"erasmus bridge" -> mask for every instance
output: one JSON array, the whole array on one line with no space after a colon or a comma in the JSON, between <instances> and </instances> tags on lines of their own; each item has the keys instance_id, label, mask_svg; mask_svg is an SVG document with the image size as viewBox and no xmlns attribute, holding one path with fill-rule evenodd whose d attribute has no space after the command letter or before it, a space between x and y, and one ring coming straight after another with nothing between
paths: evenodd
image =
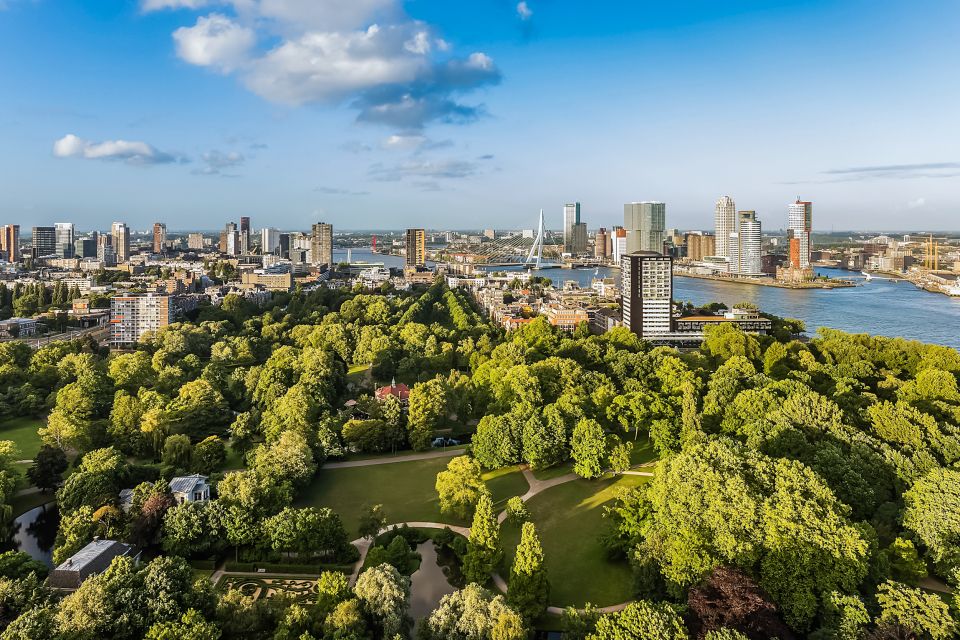
<instances>
[{"instance_id":1,"label":"erasmus bridge","mask_svg":"<svg viewBox=\"0 0 960 640\"><path fill-rule=\"evenodd\" d=\"M498 239L492 242L483 244L473 252L474 256L473 267L492 267L523 266L536 270L558 268L564 266L560 263L544 261L543 256L545 234L543 210L541 208L537 232L533 239L526 237L521 234Z\"/></svg>"}]
</instances>

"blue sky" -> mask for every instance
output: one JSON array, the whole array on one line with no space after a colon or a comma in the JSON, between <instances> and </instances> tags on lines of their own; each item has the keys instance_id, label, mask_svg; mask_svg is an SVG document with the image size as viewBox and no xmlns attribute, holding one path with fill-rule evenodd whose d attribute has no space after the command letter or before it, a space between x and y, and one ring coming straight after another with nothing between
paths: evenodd
<instances>
[{"instance_id":1,"label":"blue sky","mask_svg":"<svg viewBox=\"0 0 960 640\"><path fill-rule=\"evenodd\" d=\"M757 210L767 230L785 226L786 204L798 195L814 201L816 229L960 229L960 134L957 122L958 3L948 2L754 0L647 2L390 0L0 0L0 221L29 226L67 220L89 229L123 219L139 230L160 219L176 230L216 228L249 214L255 227L303 228L320 219L343 229L533 227L540 207L558 229L563 202L579 200L590 228L621 222L623 201L664 200L671 228L710 228L715 198L730 193L740 208Z\"/></svg>"}]
</instances>

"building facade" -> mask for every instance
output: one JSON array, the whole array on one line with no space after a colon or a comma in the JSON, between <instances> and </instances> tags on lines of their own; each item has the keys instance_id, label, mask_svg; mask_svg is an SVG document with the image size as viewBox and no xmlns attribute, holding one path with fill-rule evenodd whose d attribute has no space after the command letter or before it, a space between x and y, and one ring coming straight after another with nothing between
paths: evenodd
<instances>
[{"instance_id":1,"label":"building facade","mask_svg":"<svg viewBox=\"0 0 960 640\"><path fill-rule=\"evenodd\" d=\"M684 237L684 243L686 247L686 257L691 260L698 261L702 261L708 256L715 256L716 247L715 236L709 234L699 233L687 233Z\"/></svg>"},{"instance_id":2,"label":"building facade","mask_svg":"<svg viewBox=\"0 0 960 640\"><path fill-rule=\"evenodd\" d=\"M594 255L598 258L604 259L610 257L609 246L609 240L610 236L605 228L601 227L597 232L595 236Z\"/></svg>"},{"instance_id":3,"label":"building facade","mask_svg":"<svg viewBox=\"0 0 960 640\"><path fill-rule=\"evenodd\" d=\"M411 228L406 230L405 249L405 267L421 267L425 266L426 258L425 235L425 230Z\"/></svg>"},{"instance_id":4,"label":"building facade","mask_svg":"<svg viewBox=\"0 0 960 640\"><path fill-rule=\"evenodd\" d=\"M261 230L261 254L276 254L280 246L280 231L274 228L265 228Z\"/></svg>"},{"instance_id":5,"label":"building facade","mask_svg":"<svg viewBox=\"0 0 960 640\"><path fill-rule=\"evenodd\" d=\"M221 233L219 247L220 252L230 256L236 256L240 254L240 234L235 223L231 221L225 225L225 229Z\"/></svg>"},{"instance_id":6,"label":"building facade","mask_svg":"<svg viewBox=\"0 0 960 640\"><path fill-rule=\"evenodd\" d=\"M630 202L624 205L624 227L627 233L626 253L649 252L662 253L665 236L665 202Z\"/></svg>"},{"instance_id":7,"label":"building facade","mask_svg":"<svg viewBox=\"0 0 960 640\"><path fill-rule=\"evenodd\" d=\"M158 222L153 224L153 253L164 253L167 237L166 224Z\"/></svg>"},{"instance_id":8,"label":"building facade","mask_svg":"<svg viewBox=\"0 0 960 640\"><path fill-rule=\"evenodd\" d=\"M2 250L4 259L11 263L16 263L20 261L20 229L19 225L8 224L3 226L2 235Z\"/></svg>"},{"instance_id":9,"label":"building facade","mask_svg":"<svg viewBox=\"0 0 960 640\"><path fill-rule=\"evenodd\" d=\"M802 201L798 200L788 206L788 235L790 266L796 269L807 269L810 265L812 222L812 202Z\"/></svg>"},{"instance_id":10,"label":"building facade","mask_svg":"<svg viewBox=\"0 0 960 640\"><path fill-rule=\"evenodd\" d=\"M242 216L240 219L240 226L239 230L240 234L240 245L239 250L241 255L247 255L250 251L250 217L246 216Z\"/></svg>"},{"instance_id":11,"label":"building facade","mask_svg":"<svg viewBox=\"0 0 960 640\"><path fill-rule=\"evenodd\" d=\"M715 252L713 255L720 257L731 258L729 243L730 234L737 231L736 205L732 197L728 196L723 196L715 203Z\"/></svg>"},{"instance_id":12,"label":"building facade","mask_svg":"<svg viewBox=\"0 0 960 640\"><path fill-rule=\"evenodd\" d=\"M761 223L757 217L755 211L741 211L737 213L738 231L730 234L729 239L731 273L748 276L756 276L763 275L762 262L762 234Z\"/></svg>"},{"instance_id":13,"label":"building facade","mask_svg":"<svg viewBox=\"0 0 960 640\"><path fill-rule=\"evenodd\" d=\"M174 308L171 296L152 293L116 296L111 299L110 325L111 329L111 345L117 349L135 345L146 332L151 331L155 332L173 322Z\"/></svg>"},{"instance_id":14,"label":"building facade","mask_svg":"<svg viewBox=\"0 0 960 640\"><path fill-rule=\"evenodd\" d=\"M563 218L564 222L563 231L564 251L568 253L574 253L575 251L573 242L574 226L580 223L580 202L566 203L563 210Z\"/></svg>"},{"instance_id":15,"label":"building facade","mask_svg":"<svg viewBox=\"0 0 960 640\"><path fill-rule=\"evenodd\" d=\"M194 232L188 234L187 243L188 249L193 250L200 250L204 248L204 237L202 233Z\"/></svg>"},{"instance_id":16,"label":"building facade","mask_svg":"<svg viewBox=\"0 0 960 640\"><path fill-rule=\"evenodd\" d=\"M56 231L54 227L48 226L36 226L32 228L32 254L34 258L38 258L53 255L56 251Z\"/></svg>"},{"instance_id":17,"label":"building facade","mask_svg":"<svg viewBox=\"0 0 960 640\"><path fill-rule=\"evenodd\" d=\"M74 227L73 223L55 223L55 248L54 252L58 257L65 258L70 258L74 257Z\"/></svg>"},{"instance_id":18,"label":"building facade","mask_svg":"<svg viewBox=\"0 0 960 640\"><path fill-rule=\"evenodd\" d=\"M621 305L623 325L642 338L670 333L672 328L672 258L656 252L631 252L623 256L621 262Z\"/></svg>"},{"instance_id":19,"label":"building facade","mask_svg":"<svg viewBox=\"0 0 960 640\"><path fill-rule=\"evenodd\" d=\"M125 262L129 260L130 256L130 239L129 228L125 223L119 222L114 222L111 227L112 243L113 249L117 262Z\"/></svg>"},{"instance_id":20,"label":"building facade","mask_svg":"<svg viewBox=\"0 0 960 640\"><path fill-rule=\"evenodd\" d=\"M312 224L310 243L311 262L316 265L326 265L331 268L333 264L333 225L322 222Z\"/></svg>"}]
</instances>

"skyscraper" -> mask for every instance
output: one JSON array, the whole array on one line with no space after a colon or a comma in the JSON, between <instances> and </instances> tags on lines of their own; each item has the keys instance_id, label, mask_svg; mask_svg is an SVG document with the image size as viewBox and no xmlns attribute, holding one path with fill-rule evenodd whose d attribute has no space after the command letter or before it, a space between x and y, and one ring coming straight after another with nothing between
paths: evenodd
<instances>
[{"instance_id":1,"label":"skyscraper","mask_svg":"<svg viewBox=\"0 0 960 640\"><path fill-rule=\"evenodd\" d=\"M188 234L188 242L187 240L188 249L194 250L198 250L203 249L204 245L204 238L202 233L197 232L193 232Z\"/></svg>"},{"instance_id":2,"label":"skyscraper","mask_svg":"<svg viewBox=\"0 0 960 640\"><path fill-rule=\"evenodd\" d=\"M627 240L626 230L623 227L615 226L612 231L613 235L612 248L613 263L617 265L621 264L622 256L626 254Z\"/></svg>"},{"instance_id":3,"label":"skyscraper","mask_svg":"<svg viewBox=\"0 0 960 640\"><path fill-rule=\"evenodd\" d=\"M595 236L595 242L594 255L598 258L605 258L609 257L608 247L609 235L607 231L603 226L597 232Z\"/></svg>"},{"instance_id":4,"label":"skyscraper","mask_svg":"<svg viewBox=\"0 0 960 640\"><path fill-rule=\"evenodd\" d=\"M244 255L248 254L250 250L250 216L240 216L240 253Z\"/></svg>"},{"instance_id":5,"label":"skyscraper","mask_svg":"<svg viewBox=\"0 0 960 640\"><path fill-rule=\"evenodd\" d=\"M812 202L798 200L788 206L788 235L790 266L799 269L807 269L810 265L811 240L812 224Z\"/></svg>"},{"instance_id":6,"label":"skyscraper","mask_svg":"<svg viewBox=\"0 0 960 640\"><path fill-rule=\"evenodd\" d=\"M62 258L70 258L74 257L74 227L73 223L55 223L55 254Z\"/></svg>"},{"instance_id":7,"label":"skyscraper","mask_svg":"<svg viewBox=\"0 0 960 640\"><path fill-rule=\"evenodd\" d=\"M738 228L737 232L729 234L730 244L730 271L740 275L755 276L762 275L762 239L761 222L757 219L755 211L739 211L737 215Z\"/></svg>"},{"instance_id":8,"label":"skyscraper","mask_svg":"<svg viewBox=\"0 0 960 640\"><path fill-rule=\"evenodd\" d=\"M153 253L162 253L165 251L166 235L166 224L158 222L153 224Z\"/></svg>"},{"instance_id":9,"label":"skyscraper","mask_svg":"<svg viewBox=\"0 0 960 640\"><path fill-rule=\"evenodd\" d=\"M627 253L633 253L641 251L651 251L662 254L663 250L665 223L665 202L629 202L624 205L624 226L627 231Z\"/></svg>"},{"instance_id":10,"label":"skyscraper","mask_svg":"<svg viewBox=\"0 0 960 640\"><path fill-rule=\"evenodd\" d=\"M426 256L425 247L425 229L420 229L411 228L406 230L406 248L405 267L421 267L425 265Z\"/></svg>"},{"instance_id":11,"label":"skyscraper","mask_svg":"<svg viewBox=\"0 0 960 640\"><path fill-rule=\"evenodd\" d=\"M119 222L114 222L111 227L112 245L117 262L125 262L129 260L130 256L130 244L129 229L125 223Z\"/></svg>"},{"instance_id":12,"label":"skyscraper","mask_svg":"<svg viewBox=\"0 0 960 640\"><path fill-rule=\"evenodd\" d=\"M581 255L587 253L587 242L588 238L587 229L587 224L583 222L578 222L573 225L572 230L570 253L577 255Z\"/></svg>"},{"instance_id":13,"label":"skyscraper","mask_svg":"<svg viewBox=\"0 0 960 640\"><path fill-rule=\"evenodd\" d=\"M642 338L655 335L670 333L672 329L672 258L659 253L643 251L627 253L621 259L621 304L623 325Z\"/></svg>"},{"instance_id":14,"label":"skyscraper","mask_svg":"<svg viewBox=\"0 0 960 640\"><path fill-rule=\"evenodd\" d=\"M734 200L729 196L723 196L715 203L715 248L716 256L730 258L729 238L730 234L737 231L736 224L737 220L736 215L736 206Z\"/></svg>"},{"instance_id":15,"label":"skyscraper","mask_svg":"<svg viewBox=\"0 0 960 640\"><path fill-rule=\"evenodd\" d=\"M312 224L312 233L310 242L311 256L312 263L316 265L326 265L329 267L333 267L332 247L333 249L333 225L322 222Z\"/></svg>"},{"instance_id":16,"label":"skyscraper","mask_svg":"<svg viewBox=\"0 0 960 640\"><path fill-rule=\"evenodd\" d=\"M580 202L568 203L564 205L564 224L563 229L564 251L570 253L574 253L574 225L580 223Z\"/></svg>"},{"instance_id":17,"label":"skyscraper","mask_svg":"<svg viewBox=\"0 0 960 640\"><path fill-rule=\"evenodd\" d=\"M3 256L8 262L13 263L19 262L20 258L20 229L19 225L8 224L3 227L3 232L2 236L3 244Z\"/></svg>"},{"instance_id":18,"label":"skyscraper","mask_svg":"<svg viewBox=\"0 0 960 640\"><path fill-rule=\"evenodd\" d=\"M240 238L240 234L235 223L231 221L226 224L224 231L221 232L219 246L220 252L230 256L235 256L239 255L241 242Z\"/></svg>"},{"instance_id":19,"label":"skyscraper","mask_svg":"<svg viewBox=\"0 0 960 640\"><path fill-rule=\"evenodd\" d=\"M32 257L37 258L53 255L56 250L56 232L55 227L46 226L32 227Z\"/></svg>"},{"instance_id":20,"label":"skyscraper","mask_svg":"<svg viewBox=\"0 0 960 640\"><path fill-rule=\"evenodd\" d=\"M119 295L111 298L111 313L110 317L111 343L114 347L127 347L135 345L147 331L155 332L173 322L174 308L171 296L154 293Z\"/></svg>"},{"instance_id":21,"label":"skyscraper","mask_svg":"<svg viewBox=\"0 0 960 640\"><path fill-rule=\"evenodd\" d=\"M291 239L291 235L288 233L279 233L279 246L278 250L280 258L290 259Z\"/></svg>"},{"instance_id":22,"label":"skyscraper","mask_svg":"<svg viewBox=\"0 0 960 640\"><path fill-rule=\"evenodd\" d=\"M280 245L280 231L274 228L265 228L261 230L261 253L265 255L273 253L277 253Z\"/></svg>"}]
</instances>

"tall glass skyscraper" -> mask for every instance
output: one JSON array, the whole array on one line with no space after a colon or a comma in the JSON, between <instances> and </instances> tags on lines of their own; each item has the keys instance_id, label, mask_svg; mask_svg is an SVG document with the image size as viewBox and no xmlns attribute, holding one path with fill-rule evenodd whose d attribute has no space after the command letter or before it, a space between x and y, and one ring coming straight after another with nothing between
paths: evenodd
<instances>
[{"instance_id":1,"label":"tall glass skyscraper","mask_svg":"<svg viewBox=\"0 0 960 640\"><path fill-rule=\"evenodd\" d=\"M568 253L576 253L577 249L575 240L574 227L580 223L580 202L568 203L564 205L564 222L563 231L564 251Z\"/></svg>"},{"instance_id":2,"label":"tall glass skyscraper","mask_svg":"<svg viewBox=\"0 0 960 640\"><path fill-rule=\"evenodd\" d=\"M627 253L632 253L640 251L651 251L662 254L665 235L665 203L646 201L629 203L624 205L624 227L627 232Z\"/></svg>"},{"instance_id":3,"label":"tall glass skyscraper","mask_svg":"<svg viewBox=\"0 0 960 640\"><path fill-rule=\"evenodd\" d=\"M805 269L810 266L811 239L812 225L812 202L798 200L788 206L788 234L790 266L794 268Z\"/></svg>"},{"instance_id":4,"label":"tall glass skyscraper","mask_svg":"<svg viewBox=\"0 0 960 640\"><path fill-rule=\"evenodd\" d=\"M66 258L70 258L74 257L74 227L73 223L55 223L55 252L59 257Z\"/></svg>"},{"instance_id":5,"label":"tall glass skyscraper","mask_svg":"<svg viewBox=\"0 0 960 640\"><path fill-rule=\"evenodd\" d=\"M715 207L715 255L719 257L731 258L729 243L730 234L736 231L736 208L734 200L729 196L724 196L717 200Z\"/></svg>"}]
</instances>

